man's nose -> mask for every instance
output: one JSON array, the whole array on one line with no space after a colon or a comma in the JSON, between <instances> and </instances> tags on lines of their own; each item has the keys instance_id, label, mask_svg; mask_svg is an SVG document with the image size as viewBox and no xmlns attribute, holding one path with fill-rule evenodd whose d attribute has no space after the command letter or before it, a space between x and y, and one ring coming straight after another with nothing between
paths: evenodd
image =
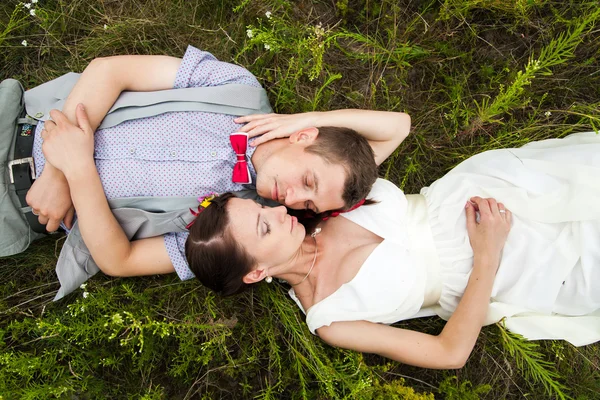
<instances>
[{"instance_id":1,"label":"man's nose","mask_svg":"<svg viewBox=\"0 0 600 400\"><path fill-rule=\"evenodd\" d=\"M296 190L290 186L286 192L286 196L284 200L285 205L289 207L294 209L303 208L303 204L306 200L306 194L301 190Z\"/></svg>"}]
</instances>

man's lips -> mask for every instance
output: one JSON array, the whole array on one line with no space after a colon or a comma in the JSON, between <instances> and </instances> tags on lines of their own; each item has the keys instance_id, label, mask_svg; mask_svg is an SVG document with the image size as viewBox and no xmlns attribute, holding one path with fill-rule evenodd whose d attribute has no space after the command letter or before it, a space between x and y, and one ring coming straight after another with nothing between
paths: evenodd
<instances>
[{"instance_id":1,"label":"man's lips","mask_svg":"<svg viewBox=\"0 0 600 400\"><path fill-rule=\"evenodd\" d=\"M276 201L279 201L279 194L277 182L274 182L273 188L272 191L272 199Z\"/></svg>"}]
</instances>

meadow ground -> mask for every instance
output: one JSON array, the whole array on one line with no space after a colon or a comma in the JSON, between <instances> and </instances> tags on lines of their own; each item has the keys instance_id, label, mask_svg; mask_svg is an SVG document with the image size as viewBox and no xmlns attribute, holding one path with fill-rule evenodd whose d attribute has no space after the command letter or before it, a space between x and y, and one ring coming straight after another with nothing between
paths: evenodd
<instances>
[{"instance_id":1,"label":"meadow ground","mask_svg":"<svg viewBox=\"0 0 600 400\"><path fill-rule=\"evenodd\" d=\"M600 14L596 1L494 0L337 0L95 0L41 0L26 4L5 0L0 3L0 78L18 78L29 88L70 71L80 71L95 57L119 54L163 54L182 56L188 43L211 52L219 58L248 67L266 87L275 110L284 113L345 108L363 108L404 111L413 116L412 134L381 168L381 175L413 194L466 158L487 149L519 146L530 141L600 128ZM327 347L307 331L301 313L287 297L283 285L266 285L235 299L218 299L194 282L180 282L175 276L126 279L93 278L85 288L57 303L50 302L58 287L53 269L63 237L50 236L19 255L0 260L0 399L189 399L193 398L394 399L499 399L600 398L600 345L575 348L564 341L526 342L504 331L500 325L485 327L466 367L456 371L436 371L413 368L380 358ZM444 322L431 318L398 324L403 327L438 333Z\"/></svg>"}]
</instances>

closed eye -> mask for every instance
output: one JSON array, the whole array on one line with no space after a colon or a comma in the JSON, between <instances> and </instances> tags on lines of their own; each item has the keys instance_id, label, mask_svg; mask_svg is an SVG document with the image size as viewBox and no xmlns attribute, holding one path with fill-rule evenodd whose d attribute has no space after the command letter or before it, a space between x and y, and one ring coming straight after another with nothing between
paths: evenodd
<instances>
[{"instance_id":1,"label":"closed eye","mask_svg":"<svg viewBox=\"0 0 600 400\"><path fill-rule=\"evenodd\" d=\"M263 220L264 227L262 235L267 235L271 233L271 230L270 225L267 221ZM263 204L259 204L260 208L263 209L267 207ZM260 219L260 214L259 217Z\"/></svg>"}]
</instances>

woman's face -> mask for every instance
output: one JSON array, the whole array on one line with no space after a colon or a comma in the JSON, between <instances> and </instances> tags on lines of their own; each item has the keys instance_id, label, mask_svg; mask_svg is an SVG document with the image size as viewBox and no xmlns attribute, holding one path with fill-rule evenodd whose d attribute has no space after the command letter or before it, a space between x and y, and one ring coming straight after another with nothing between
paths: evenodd
<instances>
[{"instance_id":1,"label":"woman's face","mask_svg":"<svg viewBox=\"0 0 600 400\"><path fill-rule=\"evenodd\" d=\"M259 268L266 268L286 262L295 254L300 247L305 237L305 229L303 225L299 224L296 217L288 215L285 206L280 206L274 208L263 206L251 200L234 198L229 201L227 206L230 222L229 228L234 239L243 246L246 250L256 261Z\"/></svg>"}]
</instances>

